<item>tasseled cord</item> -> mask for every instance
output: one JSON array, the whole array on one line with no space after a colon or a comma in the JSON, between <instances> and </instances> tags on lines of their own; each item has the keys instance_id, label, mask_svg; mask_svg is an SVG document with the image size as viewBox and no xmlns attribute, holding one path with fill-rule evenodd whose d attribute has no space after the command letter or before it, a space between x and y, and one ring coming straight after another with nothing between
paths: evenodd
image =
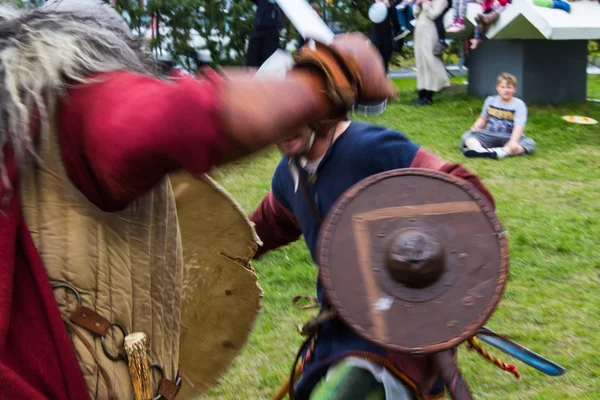
<instances>
[{"instance_id":1,"label":"tasseled cord","mask_svg":"<svg viewBox=\"0 0 600 400\"><path fill-rule=\"evenodd\" d=\"M468 339L468 349L477 351L479 354L499 367L505 371L513 374L517 378L515 379L520 379L520 374L514 365L508 364L504 362L490 353L482 347L476 337L471 337L473 338Z\"/></svg>"},{"instance_id":2,"label":"tasseled cord","mask_svg":"<svg viewBox=\"0 0 600 400\"><path fill-rule=\"evenodd\" d=\"M147 343L146 334L137 332L127 335L124 341L124 345L128 358L129 369L134 391L134 400L147 400L152 398L152 385L150 371L150 365L147 354Z\"/></svg>"}]
</instances>

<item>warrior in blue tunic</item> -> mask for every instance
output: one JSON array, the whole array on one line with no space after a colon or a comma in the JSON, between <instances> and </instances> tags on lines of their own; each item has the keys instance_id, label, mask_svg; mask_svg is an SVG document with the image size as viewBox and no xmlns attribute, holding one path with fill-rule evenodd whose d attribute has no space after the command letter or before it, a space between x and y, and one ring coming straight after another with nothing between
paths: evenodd
<instances>
[{"instance_id":1,"label":"warrior in blue tunic","mask_svg":"<svg viewBox=\"0 0 600 400\"><path fill-rule=\"evenodd\" d=\"M382 127L355 121L344 120L316 130L308 126L278 144L283 156L273 176L271 190L251 216L263 245L258 251L259 255L294 241L303 235L311 255L316 262L317 240L323 218L343 193L356 183L370 176L387 171L405 168L424 168L443 172L466 180L494 206L492 197L477 177L458 164L448 163L409 140L402 133ZM324 380L337 391L343 390L354 393L354 398L420 399L443 396L443 387L429 356L411 356L387 350L359 336L339 318L333 317L319 324L317 330L302 351L302 375L293 389L296 400L314 398L317 391L329 390ZM317 280L317 296L321 306L321 316L330 308L320 281Z\"/></svg>"}]
</instances>

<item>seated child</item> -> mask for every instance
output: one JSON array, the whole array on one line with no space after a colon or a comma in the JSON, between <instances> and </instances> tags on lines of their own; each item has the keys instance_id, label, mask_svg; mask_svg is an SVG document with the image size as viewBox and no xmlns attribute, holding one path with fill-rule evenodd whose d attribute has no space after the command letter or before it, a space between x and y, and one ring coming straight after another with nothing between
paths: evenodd
<instances>
[{"instance_id":1,"label":"seated child","mask_svg":"<svg viewBox=\"0 0 600 400\"><path fill-rule=\"evenodd\" d=\"M536 145L533 139L526 137L523 133L527 118L527 107L523 101L515 97L517 81L513 75L503 72L497 79L496 89L499 95L487 97L480 116L470 130L463 134L461 139L462 151L466 157L482 157L500 159L507 156L529 154L534 151Z\"/></svg>"},{"instance_id":2,"label":"seated child","mask_svg":"<svg viewBox=\"0 0 600 400\"><path fill-rule=\"evenodd\" d=\"M482 4L482 12L478 14L475 18L477 24L475 28L474 37L470 41L470 48L475 50L482 40L481 37L485 32L489 26L497 21L499 17L499 15L512 0L484 0Z\"/></svg>"}]
</instances>

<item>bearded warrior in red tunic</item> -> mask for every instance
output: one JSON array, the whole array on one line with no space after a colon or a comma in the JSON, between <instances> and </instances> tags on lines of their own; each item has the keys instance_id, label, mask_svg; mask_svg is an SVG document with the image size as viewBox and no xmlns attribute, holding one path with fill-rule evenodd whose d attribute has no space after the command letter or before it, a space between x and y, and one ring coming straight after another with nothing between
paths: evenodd
<instances>
[{"instance_id":1,"label":"bearded warrior in red tunic","mask_svg":"<svg viewBox=\"0 0 600 400\"><path fill-rule=\"evenodd\" d=\"M295 68L282 80L264 80L230 76L227 80L208 70L203 79L181 78L167 80L159 77L118 14L101 0L50 0L40 9L24 12L2 6L0 13L0 376L1 397L35 399L134 398L134 386L123 347L124 337L130 332L144 333L146 368L150 370L152 395L171 399L179 391L187 364L197 369L186 373L195 391L205 391L210 382L203 382L195 354L224 353L231 359L242 344L255 313L248 313L246 328L235 338L222 330L208 338L194 331L194 323L220 320L205 310L214 309L198 300L209 293L225 312L220 317L234 320L244 313L226 301L240 295L241 284L224 287L203 262L184 262L186 244L182 241L176 201L168 175L184 170L196 176L276 142L302 125L341 115L360 98L378 102L393 95L376 52L362 35L343 35L330 44L300 50ZM213 269L227 264L233 270L251 274L248 262L258 245L250 227L228 197L208 181L188 180L177 185L198 184L195 214L204 212L206 235L216 235L210 221L211 212L245 225L239 249L228 248L225 243L196 240L198 247L210 250L200 258L214 260ZM249 277L252 286L249 309L255 309L259 294L256 278ZM229 215L217 207L229 203Z\"/></svg>"}]
</instances>

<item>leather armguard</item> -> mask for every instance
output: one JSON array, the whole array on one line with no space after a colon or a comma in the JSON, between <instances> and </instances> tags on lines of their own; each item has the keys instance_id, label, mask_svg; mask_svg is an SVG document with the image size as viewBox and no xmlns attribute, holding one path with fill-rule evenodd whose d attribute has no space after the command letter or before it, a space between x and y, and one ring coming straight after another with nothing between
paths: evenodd
<instances>
[{"instance_id":1,"label":"leather armguard","mask_svg":"<svg viewBox=\"0 0 600 400\"><path fill-rule=\"evenodd\" d=\"M326 86L326 93L337 107L349 109L356 103L359 96L360 86L359 63L352 55L342 55L333 48L316 42L315 45L306 45L301 48L295 58L296 64L293 69L316 69L322 72L325 78Z\"/></svg>"}]
</instances>

